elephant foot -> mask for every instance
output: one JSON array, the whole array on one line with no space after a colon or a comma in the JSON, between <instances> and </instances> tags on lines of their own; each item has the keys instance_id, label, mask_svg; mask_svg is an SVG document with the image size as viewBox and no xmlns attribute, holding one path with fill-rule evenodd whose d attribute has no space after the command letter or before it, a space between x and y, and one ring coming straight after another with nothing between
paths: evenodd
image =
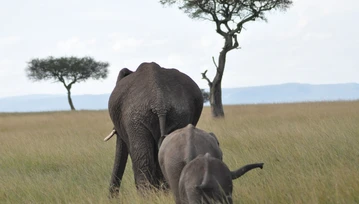
<instances>
[{"instance_id":1,"label":"elephant foot","mask_svg":"<svg viewBox=\"0 0 359 204\"><path fill-rule=\"evenodd\" d=\"M169 184L167 182L163 182L162 184L161 182L161 189L164 190L168 190L169 188Z\"/></svg>"},{"instance_id":2,"label":"elephant foot","mask_svg":"<svg viewBox=\"0 0 359 204\"><path fill-rule=\"evenodd\" d=\"M169 184L166 182L161 182L159 188L159 190L167 192L168 190L169 192Z\"/></svg>"},{"instance_id":3,"label":"elephant foot","mask_svg":"<svg viewBox=\"0 0 359 204\"><path fill-rule=\"evenodd\" d=\"M119 187L111 186L109 190L109 193L108 198L111 199L118 198L119 196Z\"/></svg>"}]
</instances>

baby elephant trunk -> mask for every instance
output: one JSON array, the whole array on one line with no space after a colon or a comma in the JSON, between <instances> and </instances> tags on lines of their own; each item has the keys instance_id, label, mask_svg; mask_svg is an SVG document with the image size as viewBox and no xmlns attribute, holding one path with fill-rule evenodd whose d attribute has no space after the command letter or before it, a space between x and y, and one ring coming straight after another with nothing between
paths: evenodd
<instances>
[{"instance_id":1,"label":"baby elephant trunk","mask_svg":"<svg viewBox=\"0 0 359 204\"><path fill-rule=\"evenodd\" d=\"M256 163L252 164L249 164L242 167L234 171L231 171L232 180L236 179L243 175L247 172L255 168L261 168L262 170L263 166L263 163Z\"/></svg>"}]
</instances>

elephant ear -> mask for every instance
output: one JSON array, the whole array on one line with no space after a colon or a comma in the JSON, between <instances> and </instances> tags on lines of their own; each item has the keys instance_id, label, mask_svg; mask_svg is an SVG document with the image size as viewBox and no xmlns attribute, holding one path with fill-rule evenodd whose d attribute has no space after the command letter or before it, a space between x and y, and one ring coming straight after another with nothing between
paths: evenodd
<instances>
[{"instance_id":1,"label":"elephant ear","mask_svg":"<svg viewBox=\"0 0 359 204\"><path fill-rule=\"evenodd\" d=\"M215 138L216 141L219 147L219 141L215 134L213 132L209 132L209 136L210 135L214 138Z\"/></svg>"},{"instance_id":2,"label":"elephant ear","mask_svg":"<svg viewBox=\"0 0 359 204\"><path fill-rule=\"evenodd\" d=\"M120 69L122 70L120 71L118 76L117 81L118 82L125 77L133 73L133 71L132 71L127 68L122 68L124 69Z\"/></svg>"}]
</instances>

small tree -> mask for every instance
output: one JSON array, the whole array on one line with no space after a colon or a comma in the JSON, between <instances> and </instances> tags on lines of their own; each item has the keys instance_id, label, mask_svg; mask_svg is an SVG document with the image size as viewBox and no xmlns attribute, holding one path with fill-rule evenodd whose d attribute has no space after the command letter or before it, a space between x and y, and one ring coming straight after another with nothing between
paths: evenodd
<instances>
[{"instance_id":1,"label":"small tree","mask_svg":"<svg viewBox=\"0 0 359 204\"><path fill-rule=\"evenodd\" d=\"M56 82L61 82L67 90L68 101L71 108L71 110L75 110L71 97L71 89L73 84L83 81L85 81L90 78L96 79L105 78L107 77L109 63L105 62L96 62L93 58L89 57L78 58L76 57L65 57L55 58L51 56L45 59L40 59L36 58L29 61L26 69L27 77L32 80L37 81L44 80L48 80L52 79Z\"/></svg>"},{"instance_id":2,"label":"small tree","mask_svg":"<svg viewBox=\"0 0 359 204\"><path fill-rule=\"evenodd\" d=\"M205 89L201 89L202 94L204 101L203 99L204 103L207 103L209 100L209 91L208 93Z\"/></svg>"},{"instance_id":3,"label":"small tree","mask_svg":"<svg viewBox=\"0 0 359 204\"><path fill-rule=\"evenodd\" d=\"M264 13L268 11L278 9L283 11L290 7L292 3L292 0L160 0L161 4L168 5L178 4L180 9L189 15L192 19L203 19L213 21L216 27L216 32L224 38L224 45L219 54L218 61L218 66L213 57L212 59L216 68L216 74L212 81L206 76L207 70L202 73L202 78L207 80L210 90L210 103L213 117L224 117L224 114L222 102L222 95L221 84L225 66L226 56L228 52L239 47L239 44L236 36L241 33L244 24L251 21L255 21L257 19L266 20Z\"/></svg>"}]
</instances>

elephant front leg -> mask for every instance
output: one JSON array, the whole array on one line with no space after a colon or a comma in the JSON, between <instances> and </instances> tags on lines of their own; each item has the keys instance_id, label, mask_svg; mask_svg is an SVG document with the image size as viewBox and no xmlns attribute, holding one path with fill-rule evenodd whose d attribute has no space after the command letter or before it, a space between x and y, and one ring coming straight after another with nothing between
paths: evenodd
<instances>
[{"instance_id":1,"label":"elephant front leg","mask_svg":"<svg viewBox=\"0 0 359 204\"><path fill-rule=\"evenodd\" d=\"M116 153L115 158L114 165L111 178L109 192L110 190L110 198L117 197L119 193L119 190L121 182L126 165L126 164L128 157L128 150L126 145L122 139L118 136L117 135L116 148Z\"/></svg>"}]
</instances>

